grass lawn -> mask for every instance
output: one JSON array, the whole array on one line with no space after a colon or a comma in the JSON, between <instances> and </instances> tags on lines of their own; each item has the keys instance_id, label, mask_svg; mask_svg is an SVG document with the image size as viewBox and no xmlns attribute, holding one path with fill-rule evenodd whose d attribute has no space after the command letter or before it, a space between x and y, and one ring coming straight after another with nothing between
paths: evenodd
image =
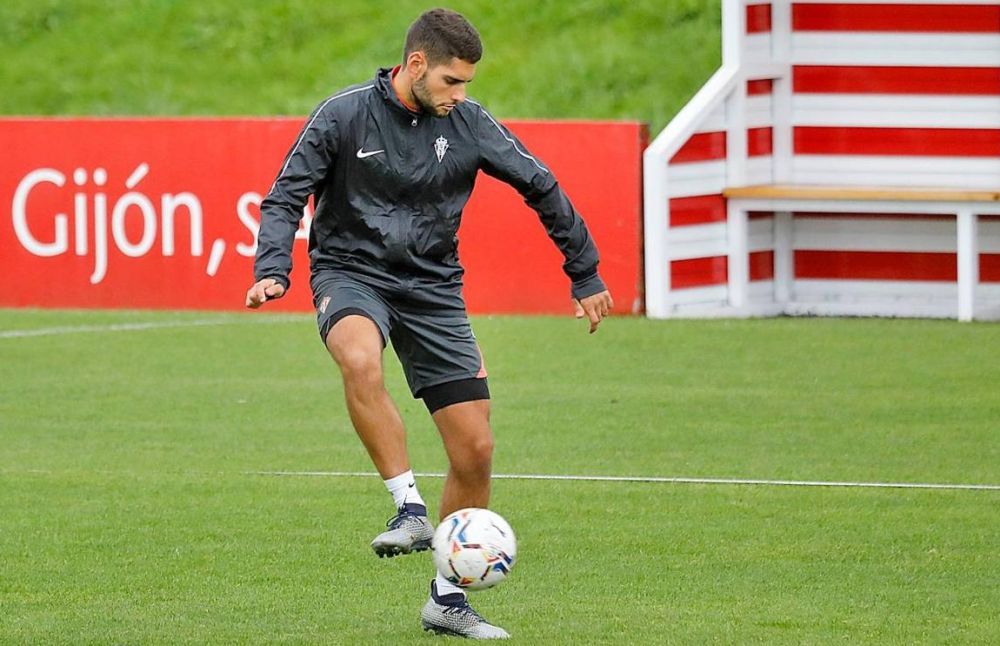
<instances>
[{"instance_id":1,"label":"grass lawn","mask_svg":"<svg viewBox=\"0 0 1000 646\"><path fill-rule=\"evenodd\" d=\"M433 569L427 554L377 560L367 544L392 512L390 498L376 477L262 476L261 471L372 471L346 416L336 370L317 341L310 317L181 313L0 310L0 643L425 643L446 640L421 633L418 616ZM1000 343L1000 325L920 321L793 319L737 321L658 321L612 318L591 338L581 322L559 318L481 317L473 321L491 372L498 473L670 476L1000 484L999 365L988 353ZM647 483L496 480L492 507L509 519L519 537L519 561L509 582L474 597L476 607L523 643L994 643L1000 632L1000 491L857 489ZM390 388L408 424L414 467L422 473L445 470L440 443L421 404L409 398L391 352L386 359ZM419 481L425 497L436 502L443 481L427 476ZM94 328L121 323L152 324L144 329L103 331ZM89 328L33 336L11 334L81 326Z\"/></svg>"}]
</instances>

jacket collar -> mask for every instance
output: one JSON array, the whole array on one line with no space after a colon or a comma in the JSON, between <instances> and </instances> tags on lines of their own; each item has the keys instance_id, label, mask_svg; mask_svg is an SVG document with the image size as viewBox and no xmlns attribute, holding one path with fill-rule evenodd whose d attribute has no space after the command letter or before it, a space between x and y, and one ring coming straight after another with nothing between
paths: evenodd
<instances>
[{"instance_id":1,"label":"jacket collar","mask_svg":"<svg viewBox=\"0 0 1000 646\"><path fill-rule=\"evenodd\" d=\"M392 84L392 68L379 68L376 74L374 81L375 88L385 101L409 117L423 116L423 113L414 113L401 103Z\"/></svg>"}]
</instances>

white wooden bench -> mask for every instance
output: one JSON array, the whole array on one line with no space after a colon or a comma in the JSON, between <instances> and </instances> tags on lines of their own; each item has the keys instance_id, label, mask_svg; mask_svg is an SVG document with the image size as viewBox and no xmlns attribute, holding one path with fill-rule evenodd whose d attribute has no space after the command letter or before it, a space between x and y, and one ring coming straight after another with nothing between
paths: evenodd
<instances>
[{"instance_id":1,"label":"white wooden bench","mask_svg":"<svg viewBox=\"0 0 1000 646\"><path fill-rule=\"evenodd\" d=\"M794 262L792 238L792 212L953 214L956 218L957 279L958 299L957 319L970 322L975 316L975 293L979 278L979 214L1000 214L1000 190L971 190L782 185L762 185L726 188L723 194L728 199L727 210L729 244L728 273L730 305L740 309L746 304L749 284L748 213L752 211L774 211L774 278L775 300L783 303L789 301L794 275Z\"/></svg>"}]
</instances>

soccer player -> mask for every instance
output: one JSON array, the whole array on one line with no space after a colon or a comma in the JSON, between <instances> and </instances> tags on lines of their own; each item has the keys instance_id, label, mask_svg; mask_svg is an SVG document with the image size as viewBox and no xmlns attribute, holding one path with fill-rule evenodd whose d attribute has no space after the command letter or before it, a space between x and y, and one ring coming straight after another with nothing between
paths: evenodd
<instances>
[{"instance_id":1,"label":"soccer player","mask_svg":"<svg viewBox=\"0 0 1000 646\"><path fill-rule=\"evenodd\" d=\"M585 225L547 167L485 109L466 94L483 51L478 32L463 16L443 8L423 13L407 31L402 65L377 71L373 79L335 93L315 108L287 155L272 188L261 204L261 223L254 267L255 282L246 294L246 307L256 308L288 291L294 235L310 194L316 199L309 243L311 283L320 336L341 371L347 406L353 425L394 500L396 514L370 545L380 557L427 550L434 532L410 467L402 418L384 387L382 353L390 342L401 362L412 395L423 400L441 435L450 464L439 509L440 518L463 507L488 507L493 446L485 366L464 307L456 233L479 170L511 184L537 213L548 234L563 255L578 318L587 316L592 333L614 305L598 272L598 253ZM464 591L438 574L420 617L426 630L475 638L507 638L509 633L485 620L469 606Z\"/></svg>"}]
</instances>

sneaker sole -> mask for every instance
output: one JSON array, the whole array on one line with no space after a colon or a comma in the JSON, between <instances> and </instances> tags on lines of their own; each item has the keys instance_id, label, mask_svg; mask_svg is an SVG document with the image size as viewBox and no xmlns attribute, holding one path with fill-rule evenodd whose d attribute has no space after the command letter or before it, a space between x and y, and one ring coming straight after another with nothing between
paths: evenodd
<instances>
[{"instance_id":1,"label":"sneaker sole","mask_svg":"<svg viewBox=\"0 0 1000 646\"><path fill-rule=\"evenodd\" d=\"M415 541L409 548L397 545L379 544L372 544L372 548L379 558L392 558L398 555L408 554L412 552L422 552L430 549L430 540Z\"/></svg>"},{"instance_id":2,"label":"sneaker sole","mask_svg":"<svg viewBox=\"0 0 1000 646\"><path fill-rule=\"evenodd\" d=\"M463 638L470 638L469 635L444 627L430 624L422 620L422 626L424 631L439 635L451 636ZM509 635L507 638L499 637L480 638L484 640L500 640L509 638Z\"/></svg>"},{"instance_id":3,"label":"sneaker sole","mask_svg":"<svg viewBox=\"0 0 1000 646\"><path fill-rule=\"evenodd\" d=\"M465 637L467 636L448 628L434 625L424 622L422 622L423 629L428 632L438 635L444 635L460 637Z\"/></svg>"}]
</instances>

